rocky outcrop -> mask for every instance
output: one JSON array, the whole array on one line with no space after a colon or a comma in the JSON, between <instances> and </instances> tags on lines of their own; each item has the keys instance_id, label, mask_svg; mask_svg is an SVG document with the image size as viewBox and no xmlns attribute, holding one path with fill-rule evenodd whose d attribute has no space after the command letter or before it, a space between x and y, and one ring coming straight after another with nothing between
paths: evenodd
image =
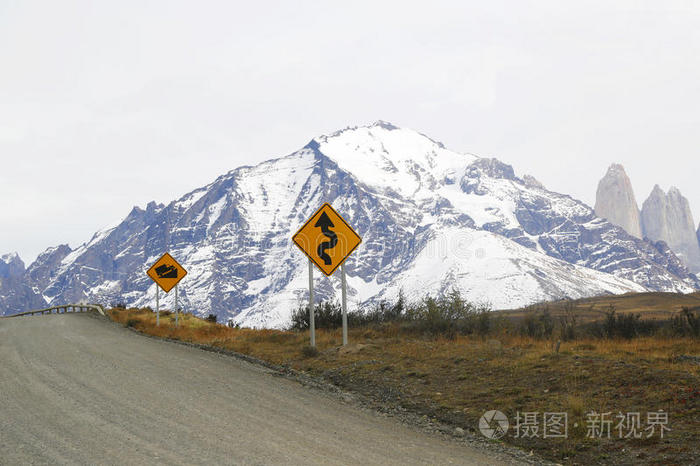
<instances>
[{"instance_id":1,"label":"rocky outcrop","mask_svg":"<svg viewBox=\"0 0 700 466\"><path fill-rule=\"evenodd\" d=\"M642 238L642 234L639 211L631 183L622 165L616 164L612 164L608 169L607 173L599 182L596 194L595 212L599 217L607 219L610 222L623 228L630 234L638 238Z\"/></svg>"},{"instance_id":2,"label":"rocky outcrop","mask_svg":"<svg viewBox=\"0 0 700 466\"><path fill-rule=\"evenodd\" d=\"M7 315L29 310L42 308L45 304L45 300L41 297L40 293L28 284L25 279L25 265L17 253L13 253L0 256L0 315Z\"/></svg>"},{"instance_id":3,"label":"rocky outcrop","mask_svg":"<svg viewBox=\"0 0 700 466\"><path fill-rule=\"evenodd\" d=\"M40 289L46 288L51 281L55 277L62 260L73 250L66 244L55 247L51 247L40 254L37 258L28 268L25 275L27 280L31 285Z\"/></svg>"},{"instance_id":4,"label":"rocky outcrop","mask_svg":"<svg viewBox=\"0 0 700 466\"><path fill-rule=\"evenodd\" d=\"M14 253L7 254L0 256L0 279L17 278L22 276L25 270L25 264L16 252Z\"/></svg>"},{"instance_id":5,"label":"rocky outcrop","mask_svg":"<svg viewBox=\"0 0 700 466\"><path fill-rule=\"evenodd\" d=\"M696 272L700 271L700 247L694 221L692 215L688 201L677 188L671 187L666 195L657 184L643 205L641 215L642 227L644 235L654 241L664 241L681 259L691 270Z\"/></svg>"},{"instance_id":6,"label":"rocky outcrop","mask_svg":"<svg viewBox=\"0 0 700 466\"><path fill-rule=\"evenodd\" d=\"M521 178L526 186L534 188L545 189L545 186L538 180L533 176L526 174Z\"/></svg>"}]
</instances>

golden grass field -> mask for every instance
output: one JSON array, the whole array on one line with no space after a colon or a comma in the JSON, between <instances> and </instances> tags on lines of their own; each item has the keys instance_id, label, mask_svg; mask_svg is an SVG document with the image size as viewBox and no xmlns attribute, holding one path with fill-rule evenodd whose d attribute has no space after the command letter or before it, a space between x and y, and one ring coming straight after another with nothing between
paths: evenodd
<instances>
[{"instance_id":1,"label":"golden grass field","mask_svg":"<svg viewBox=\"0 0 700 466\"><path fill-rule=\"evenodd\" d=\"M582 321L599 319L612 308L618 313L622 314L633 313L638 313L649 319L666 319L679 314L684 306L695 311L700 310L700 292L687 294L656 292L648 293L633 293L621 295L614 295L586 298L570 301L566 300L551 302L520 309L498 311L503 315L514 318L522 317L528 312L545 307L556 317L563 315L566 311L567 306L575 306L577 314Z\"/></svg>"},{"instance_id":2,"label":"golden grass field","mask_svg":"<svg viewBox=\"0 0 700 466\"><path fill-rule=\"evenodd\" d=\"M650 337L627 340L586 338L562 343L557 354L555 340L539 340L504 333L487 337L457 336L451 339L405 335L397 324L350 329L348 347L341 347L341 330L317 330L317 353L308 350L309 332L270 330L236 329L199 319L189 314L181 315L180 327L174 328L174 315L162 316L160 328L155 326L155 314L148 310L108 310L111 319L150 335L220 347L320 377L350 391L474 432L480 416L487 410L499 409L513 422L517 412L566 412L568 416L568 439L515 438L512 431L501 440L565 464L697 464L700 453L700 339ZM663 438L619 439L613 430L612 438L587 438L587 412L616 413L640 412L642 416L659 410L668 413L670 430ZM700 302L698 294L666 300L667 296L654 293L647 296L610 297L592 301L595 307L613 302L618 312L646 312L673 311L692 302ZM549 307L555 315L557 304L552 302Z\"/></svg>"}]
</instances>

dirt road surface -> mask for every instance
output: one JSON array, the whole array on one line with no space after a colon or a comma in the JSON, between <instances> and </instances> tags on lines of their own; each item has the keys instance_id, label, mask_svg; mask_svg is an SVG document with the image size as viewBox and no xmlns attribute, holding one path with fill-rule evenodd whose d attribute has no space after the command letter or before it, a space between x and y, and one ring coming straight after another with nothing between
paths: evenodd
<instances>
[{"instance_id":1,"label":"dirt road surface","mask_svg":"<svg viewBox=\"0 0 700 466\"><path fill-rule=\"evenodd\" d=\"M145 337L91 314L67 314L0 319L0 464L343 464L490 464L504 464L489 452L441 438L341 402L335 397L274 374L271 370L231 357Z\"/></svg>"}]
</instances>

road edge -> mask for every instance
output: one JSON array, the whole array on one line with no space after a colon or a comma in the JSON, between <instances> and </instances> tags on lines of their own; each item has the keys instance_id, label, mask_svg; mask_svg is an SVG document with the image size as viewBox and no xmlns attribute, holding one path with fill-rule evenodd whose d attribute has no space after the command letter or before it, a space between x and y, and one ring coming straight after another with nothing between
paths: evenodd
<instances>
[{"instance_id":1,"label":"road edge","mask_svg":"<svg viewBox=\"0 0 700 466\"><path fill-rule=\"evenodd\" d=\"M147 334L134 328L124 326L106 316L90 313L92 317L102 320L131 333L163 342L167 342L233 358L267 370L271 375L285 378L316 390L325 396L331 396L344 403L380 417L391 418L406 426L420 431L425 434L436 436L449 441L475 448L493 454L499 461L521 464L553 466L561 466L561 464L550 461L512 445L480 437L464 430L461 435L455 435L456 426L430 419L398 406L387 406L381 401L353 391L349 391L329 382L322 376L299 371L285 365L278 365L265 360L231 350L217 347Z\"/></svg>"}]
</instances>

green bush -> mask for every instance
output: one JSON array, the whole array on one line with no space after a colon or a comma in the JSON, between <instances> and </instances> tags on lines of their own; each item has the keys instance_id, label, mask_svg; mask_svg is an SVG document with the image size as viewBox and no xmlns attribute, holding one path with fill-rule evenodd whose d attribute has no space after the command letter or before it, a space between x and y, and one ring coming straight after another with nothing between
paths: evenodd
<instances>
[{"instance_id":1,"label":"green bush","mask_svg":"<svg viewBox=\"0 0 700 466\"><path fill-rule=\"evenodd\" d=\"M684 307L679 315L672 318L669 323L670 333L675 336L687 336L700 338L700 312L691 310L690 308Z\"/></svg>"},{"instance_id":2,"label":"green bush","mask_svg":"<svg viewBox=\"0 0 700 466\"><path fill-rule=\"evenodd\" d=\"M328 301L324 301L314 305L314 323L316 328L334 329L342 326L342 306L336 302ZM300 306L292 313L292 329L301 330L308 329L310 325L309 320L309 315L308 306Z\"/></svg>"},{"instance_id":3,"label":"green bush","mask_svg":"<svg viewBox=\"0 0 700 466\"><path fill-rule=\"evenodd\" d=\"M536 309L534 307L529 309L530 312L526 315L520 324L518 331L521 335L532 338L543 339L550 339L555 329L555 322L551 315L547 306L544 306L538 314Z\"/></svg>"},{"instance_id":4,"label":"green bush","mask_svg":"<svg viewBox=\"0 0 700 466\"><path fill-rule=\"evenodd\" d=\"M700 337L700 313L697 314L685 306L682 310L682 316L685 317L688 325L689 333L693 336Z\"/></svg>"},{"instance_id":5,"label":"green bush","mask_svg":"<svg viewBox=\"0 0 700 466\"><path fill-rule=\"evenodd\" d=\"M348 312L348 325L354 327L375 325L398 324L403 332L452 337L458 334L473 334L486 335L500 327L492 317L489 306L475 305L464 300L456 289L441 298L435 298L428 296L414 303L408 303L401 292L394 303L383 300L365 309ZM342 326L342 308L338 302L324 301L314 306L314 319L316 328L334 329ZM291 330L304 330L309 328L309 317L308 306L300 306L292 313Z\"/></svg>"}]
</instances>

